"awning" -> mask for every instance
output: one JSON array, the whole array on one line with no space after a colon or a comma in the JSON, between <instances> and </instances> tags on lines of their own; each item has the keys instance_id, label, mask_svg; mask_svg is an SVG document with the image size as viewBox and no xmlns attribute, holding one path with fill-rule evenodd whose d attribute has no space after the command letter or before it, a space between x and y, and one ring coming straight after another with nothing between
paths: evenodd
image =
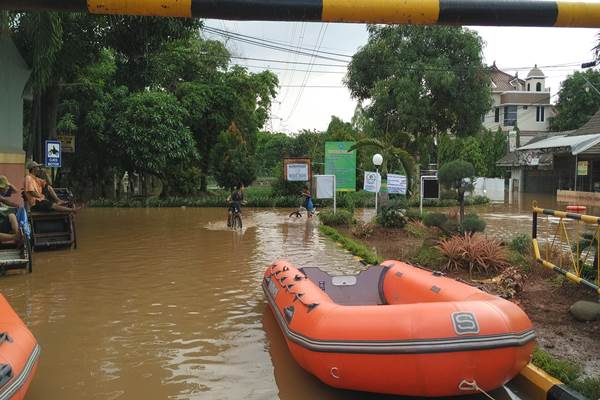
<instances>
[{"instance_id":1,"label":"awning","mask_svg":"<svg viewBox=\"0 0 600 400\"><path fill-rule=\"evenodd\" d=\"M518 151L538 150L549 149L564 148L573 155L579 154L587 150L593 146L600 143L600 133L596 134L592 134L574 136L560 135L553 136L518 148Z\"/></svg>"}]
</instances>

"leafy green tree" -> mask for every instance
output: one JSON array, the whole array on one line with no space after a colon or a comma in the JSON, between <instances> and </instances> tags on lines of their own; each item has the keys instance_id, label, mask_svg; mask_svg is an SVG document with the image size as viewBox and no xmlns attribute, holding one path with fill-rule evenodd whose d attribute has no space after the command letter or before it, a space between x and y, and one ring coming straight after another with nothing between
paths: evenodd
<instances>
[{"instance_id":1,"label":"leafy green tree","mask_svg":"<svg viewBox=\"0 0 600 400\"><path fill-rule=\"evenodd\" d=\"M111 141L122 155L125 169L154 175L168 181L170 170L179 166L193 163L196 157L195 146L191 132L185 124L187 112L178 102L173 95L160 91L144 91L127 96L119 105L120 109L112 125L113 137Z\"/></svg>"},{"instance_id":2,"label":"leafy green tree","mask_svg":"<svg viewBox=\"0 0 600 400\"><path fill-rule=\"evenodd\" d=\"M216 145L219 134L227 129L234 122L247 144L249 151L255 150L257 132L266 122L272 99L276 95L277 77L270 72L264 72L257 74L248 73L246 69L235 66L229 70L215 75L214 80L206 82L202 81L184 82L177 86L176 94L182 104L188 111L189 115L188 124L192 130L200 158L198 165L202 173L201 190L206 192L206 176L210 168L210 155L212 148Z\"/></svg>"},{"instance_id":3,"label":"leafy green tree","mask_svg":"<svg viewBox=\"0 0 600 400\"><path fill-rule=\"evenodd\" d=\"M56 139L58 112L61 96L61 89L65 83L73 80L80 69L97 60L103 44L102 35L105 19L104 17L67 13L42 12L38 13L21 13L15 14L11 25L14 38L23 56L32 68L30 83L33 95L33 101L29 110L30 120L26 126L28 147L27 154L37 159L42 159L42 142L47 139Z\"/></svg>"},{"instance_id":4,"label":"leafy green tree","mask_svg":"<svg viewBox=\"0 0 600 400\"><path fill-rule=\"evenodd\" d=\"M469 162L461 160L455 160L445 164L438 170L438 177L441 184L449 188L457 190L460 207L460 223L462 224L464 217L464 200L466 191L471 187L471 183L475 175L475 170L472 164Z\"/></svg>"},{"instance_id":5,"label":"leafy green tree","mask_svg":"<svg viewBox=\"0 0 600 400\"><path fill-rule=\"evenodd\" d=\"M249 185L256 179L256 165L254 157L249 150L249 146L238 128L232 123L228 130L219 135L218 140L211 153L211 162L213 174L218 184L222 187L230 189L240 184Z\"/></svg>"},{"instance_id":6,"label":"leafy green tree","mask_svg":"<svg viewBox=\"0 0 600 400\"><path fill-rule=\"evenodd\" d=\"M259 174L263 176L276 176L278 171L276 169L283 157L291 157L293 138L283 133L259 132L257 136L256 155L257 169Z\"/></svg>"},{"instance_id":7,"label":"leafy green tree","mask_svg":"<svg viewBox=\"0 0 600 400\"><path fill-rule=\"evenodd\" d=\"M556 106L557 115L550 119L550 129L554 131L560 131L576 129L585 124L600 108L600 71L590 69L583 72L576 72L564 81L558 94L559 98Z\"/></svg>"},{"instance_id":8,"label":"leafy green tree","mask_svg":"<svg viewBox=\"0 0 600 400\"><path fill-rule=\"evenodd\" d=\"M375 126L375 135L393 133L395 138L394 145L425 156L430 152L435 135L448 132L464 136L478 132L481 125L481 118L491 106L488 73L482 58L482 41L476 32L464 28L454 27L406 25L402 26L389 26L369 25L369 42L354 55L348 69L346 82L353 96L361 101L371 100L365 109Z\"/></svg>"},{"instance_id":9,"label":"leafy green tree","mask_svg":"<svg viewBox=\"0 0 600 400\"><path fill-rule=\"evenodd\" d=\"M378 150L383 157L382 174L386 176L388 172L396 171L405 173L407 177L407 187L410 190L416 174L416 163L413 157L405 150L391 144L389 138L384 138L384 140L380 140L375 138L366 138L360 140L348 150L371 148Z\"/></svg>"},{"instance_id":10,"label":"leafy green tree","mask_svg":"<svg viewBox=\"0 0 600 400\"><path fill-rule=\"evenodd\" d=\"M127 86L132 91L139 91L147 87L154 87L163 82L163 78L156 74L157 68L164 67L164 63L156 65L158 54L172 49L168 44L179 41L185 41L197 36L197 31L201 25L200 20L192 19L153 17L121 16L111 16L104 32L106 45L114 50L117 69L117 80L119 84ZM166 77L171 77L171 71L167 71Z\"/></svg>"}]
</instances>

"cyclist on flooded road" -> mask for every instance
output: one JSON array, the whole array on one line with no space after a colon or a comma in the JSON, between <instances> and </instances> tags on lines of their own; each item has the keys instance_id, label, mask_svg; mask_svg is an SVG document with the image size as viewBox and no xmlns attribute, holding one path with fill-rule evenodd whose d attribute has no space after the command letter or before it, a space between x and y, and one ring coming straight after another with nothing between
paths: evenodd
<instances>
[{"instance_id":1,"label":"cyclist on flooded road","mask_svg":"<svg viewBox=\"0 0 600 400\"><path fill-rule=\"evenodd\" d=\"M227 226L231 228L232 222L232 217L235 212L241 214L241 205L244 200L244 186L242 182L238 186L234 186L234 190L232 192L227 198L227 203L229 204Z\"/></svg>"}]
</instances>

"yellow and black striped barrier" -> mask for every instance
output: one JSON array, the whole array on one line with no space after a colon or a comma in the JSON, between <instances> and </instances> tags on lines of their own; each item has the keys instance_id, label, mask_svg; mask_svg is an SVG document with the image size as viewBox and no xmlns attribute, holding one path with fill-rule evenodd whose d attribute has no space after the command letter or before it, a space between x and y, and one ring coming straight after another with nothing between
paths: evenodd
<instances>
[{"instance_id":1,"label":"yellow and black striped barrier","mask_svg":"<svg viewBox=\"0 0 600 400\"><path fill-rule=\"evenodd\" d=\"M586 400L586 397L580 394L567 386L559 380L551 376L539 368L530 363L525 367L515 379L515 383L519 390L523 392L521 398L525 398L533 400Z\"/></svg>"},{"instance_id":2,"label":"yellow and black striped barrier","mask_svg":"<svg viewBox=\"0 0 600 400\"><path fill-rule=\"evenodd\" d=\"M238 20L309 21L401 24L426 24L503 26L578 27L600 28L600 2L596 0L580 1L574 0L373 0L0 0L0 9L25 11L40 10L87 12L94 14L111 14L178 17L212 18Z\"/></svg>"},{"instance_id":3,"label":"yellow and black striped barrier","mask_svg":"<svg viewBox=\"0 0 600 400\"><path fill-rule=\"evenodd\" d=\"M558 273L564 276L571 281L589 288L595 291L600 295L600 287L597 285L584 279L576 274L568 271L542 258L540 251L537 237L538 225L538 214L553 216L563 219L568 219L586 222L589 224L600 225L600 217L579 214L554 210L539 208L534 204L533 209L532 232L532 244L535 258L541 265ZM600 270L598 279L600 280ZM580 257L578 253L576 257Z\"/></svg>"}]
</instances>

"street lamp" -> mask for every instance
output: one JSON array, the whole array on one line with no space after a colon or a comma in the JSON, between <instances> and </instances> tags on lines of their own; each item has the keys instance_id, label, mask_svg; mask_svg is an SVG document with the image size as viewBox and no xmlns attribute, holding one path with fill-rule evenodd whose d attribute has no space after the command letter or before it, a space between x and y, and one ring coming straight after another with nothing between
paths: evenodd
<instances>
[{"instance_id":1,"label":"street lamp","mask_svg":"<svg viewBox=\"0 0 600 400\"><path fill-rule=\"evenodd\" d=\"M376 167L376 174L378 181L380 181L379 176L379 167L382 165L383 161L383 157L382 155L377 153L378 154L373 155L372 161L373 163ZM378 196L380 188L376 183L375 202L375 208L376 214L377 216L378 200Z\"/></svg>"}]
</instances>

